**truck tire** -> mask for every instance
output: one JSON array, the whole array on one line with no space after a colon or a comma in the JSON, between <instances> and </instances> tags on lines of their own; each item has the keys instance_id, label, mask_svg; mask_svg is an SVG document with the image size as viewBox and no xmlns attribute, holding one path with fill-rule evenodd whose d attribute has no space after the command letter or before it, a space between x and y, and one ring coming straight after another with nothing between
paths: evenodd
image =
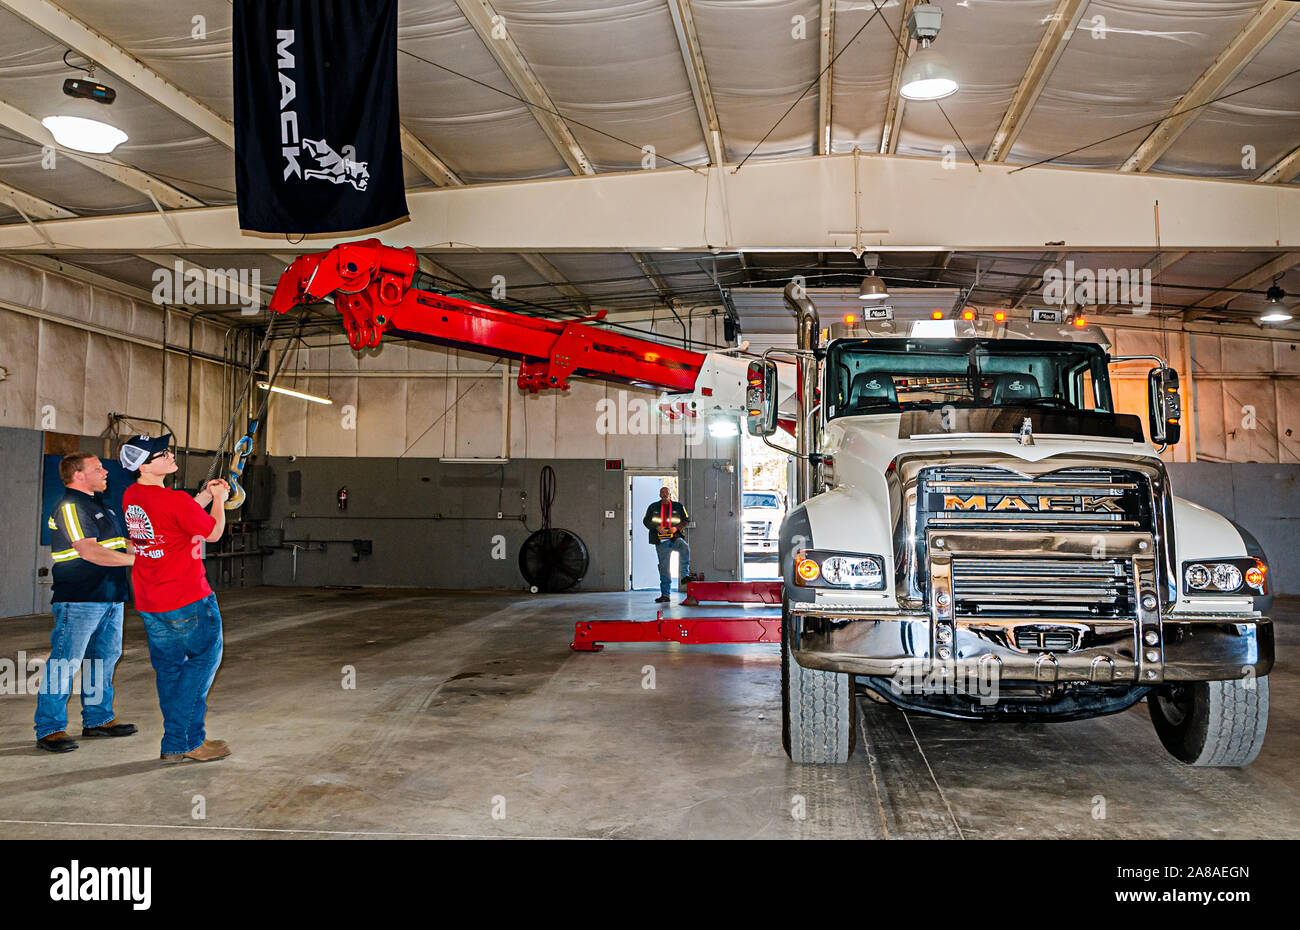
<instances>
[{"instance_id":1,"label":"truck tire","mask_svg":"<svg viewBox=\"0 0 1300 930\"><path fill-rule=\"evenodd\" d=\"M1200 766L1244 767L1255 759L1263 743L1268 717L1269 691L1267 675L1251 681L1236 680L1178 683L1150 693L1147 699L1149 712L1160 741L1170 753L1184 763Z\"/></svg>"},{"instance_id":2,"label":"truck tire","mask_svg":"<svg viewBox=\"0 0 1300 930\"><path fill-rule=\"evenodd\" d=\"M804 668L793 658L789 638L792 627L788 609L783 598L782 625L782 675L783 745L791 761L802 764L847 763L855 747L856 710L853 675Z\"/></svg>"}]
</instances>

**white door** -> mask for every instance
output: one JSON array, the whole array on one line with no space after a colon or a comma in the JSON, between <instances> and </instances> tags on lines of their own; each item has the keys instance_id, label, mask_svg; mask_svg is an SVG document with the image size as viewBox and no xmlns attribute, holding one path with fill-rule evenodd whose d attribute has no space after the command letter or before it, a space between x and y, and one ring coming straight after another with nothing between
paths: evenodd
<instances>
[{"instance_id":1,"label":"white door","mask_svg":"<svg viewBox=\"0 0 1300 930\"><path fill-rule=\"evenodd\" d=\"M672 487L668 476L646 476L637 475L629 477L630 495L630 505L628 511L630 525L631 579L630 586L632 590L642 590L657 589L659 585L657 554L655 548L648 542L648 532L642 524L642 520L648 507L659 499L660 489L666 485ZM675 577L677 554L673 553L673 572Z\"/></svg>"}]
</instances>

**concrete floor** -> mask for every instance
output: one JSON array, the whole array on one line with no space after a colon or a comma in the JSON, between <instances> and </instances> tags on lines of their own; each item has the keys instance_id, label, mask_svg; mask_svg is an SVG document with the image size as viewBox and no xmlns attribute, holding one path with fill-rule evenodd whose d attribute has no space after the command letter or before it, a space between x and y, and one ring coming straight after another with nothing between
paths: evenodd
<instances>
[{"instance_id":1,"label":"concrete floor","mask_svg":"<svg viewBox=\"0 0 1300 930\"><path fill-rule=\"evenodd\" d=\"M860 696L860 745L849 766L800 768L787 762L780 745L779 658L775 646L724 647L620 646L592 655L568 651L573 620L653 617L652 594L521 595L267 588L221 594L226 630L226 657L211 696L209 736L229 741L235 755L216 764L164 767L157 760L161 721L140 620L128 612L124 654L116 679L118 717L141 727L137 737L83 743L74 754L48 755L33 748L33 695L0 696L0 838L408 836L999 838L1299 837L1300 829L1300 689L1295 665L1300 599L1277 599L1280 663L1272 675L1269 737L1259 759L1246 770L1191 769L1172 760L1159 745L1143 705L1109 718L1064 724L976 724L907 714ZM0 656L43 655L48 651L48 617L0 621ZM345 664L356 669L356 690L341 687ZM192 817L201 794L207 818ZM656 688L642 687L652 665Z\"/></svg>"}]
</instances>

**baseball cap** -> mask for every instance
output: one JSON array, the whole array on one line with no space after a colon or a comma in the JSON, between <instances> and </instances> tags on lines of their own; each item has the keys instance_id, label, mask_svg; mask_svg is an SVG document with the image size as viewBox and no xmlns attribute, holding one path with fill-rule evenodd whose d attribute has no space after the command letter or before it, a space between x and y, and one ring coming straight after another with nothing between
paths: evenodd
<instances>
[{"instance_id":1,"label":"baseball cap","mask_svg":"<svg viewBox=\"0 0 1300 930\"><path fill-rule=\"evenodd\" d=\"M171 433L152 438L147 435L142 434L133 437L123 443L119 450L119 461L126 470L134 472L153 455L167 450L171 445L173 437Z\"/></svg>"}]
</instances>

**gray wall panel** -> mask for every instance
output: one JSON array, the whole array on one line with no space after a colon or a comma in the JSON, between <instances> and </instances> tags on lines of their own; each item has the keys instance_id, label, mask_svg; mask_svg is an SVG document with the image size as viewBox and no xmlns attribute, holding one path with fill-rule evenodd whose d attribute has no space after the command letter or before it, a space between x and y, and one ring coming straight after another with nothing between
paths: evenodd
<instances>
[{"instance_id":1,"label":"gray wall panel","mask_svg":"<svg viewBox=\"0 0 1300 930\"><path fill-rule=\"evenodd\" d=\"M40 431L0 427L0 476L6 492L0 496L0 522L5 528L0 537L0 617L30 614L40 609L35 584L35 567L37 563L41 498L43 437Z\"/></svg>"}]
</instances>

